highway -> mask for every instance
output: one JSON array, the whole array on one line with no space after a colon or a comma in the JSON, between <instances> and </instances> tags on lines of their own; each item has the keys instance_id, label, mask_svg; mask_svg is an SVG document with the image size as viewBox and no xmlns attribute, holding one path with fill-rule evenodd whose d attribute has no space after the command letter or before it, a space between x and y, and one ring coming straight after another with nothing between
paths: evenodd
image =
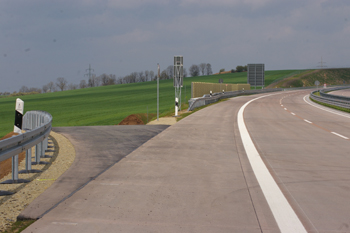
<instances>
[{"instance_id":1,"label":"highway","mask_svg":"<svg viewBox=\"0 0 350 233\"><path fill-rule=\"evenodd\" d=\"M309 90L276 93L237 97L203 109L189 116L155 136L97 177L46 214L23 232L273 232L350 232L350 194L350 153L350 114L328 109L315 104L308 100ZM82 142L76 134L73 143L83 147Z\"/></svg>"}]
</instances>

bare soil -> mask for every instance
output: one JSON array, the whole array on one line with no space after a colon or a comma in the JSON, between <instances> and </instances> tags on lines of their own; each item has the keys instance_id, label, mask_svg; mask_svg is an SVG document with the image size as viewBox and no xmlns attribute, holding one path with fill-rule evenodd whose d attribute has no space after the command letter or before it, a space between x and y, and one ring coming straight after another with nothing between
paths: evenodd
<instances>
[{"instance_id":1,"label":"bare soil","mask_svg":"<svg viewBox=\"0 0 350 233\"><path fill-rule=\"evenodd\" d=\"M8 174L12 172L12 158L10 158L1 162L0 163L0 179L1 179ZM0 140L3 140L9 138L13 136L18 135L17 133L12 132L6 135L2 138ZM25 152L23 152L19 154L19 164L24 158L25 160Z\"/></svg>"},{"instance_id":2,"label":"bare soil","mask_svg":"<svg viewBox=\"0 0 350 233\"><path fill-rule=\"evenodd\" d=\"M144 125L144 123L140 117L141 116L135 115L137 114L134 114L130 115L121 121L118 125Z\"/></svg>"}]
</instances>

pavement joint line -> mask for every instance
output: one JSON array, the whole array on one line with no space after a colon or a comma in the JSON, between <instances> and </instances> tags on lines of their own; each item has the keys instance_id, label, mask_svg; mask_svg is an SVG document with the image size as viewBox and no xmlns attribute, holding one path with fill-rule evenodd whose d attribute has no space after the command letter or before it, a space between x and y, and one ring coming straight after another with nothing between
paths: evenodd
<instances>
[{"instance_id":1,"label":"pavement joint line","mask_svg":"<svg viewBox=\"0 0 350 233\"><path fill-rule=\"evenodd\" d=\"M312 124L312 122L306 119L303 120L306 122Z\"/></svg>"},{"instance_id":2,"label":"pavement joint line","mask_svg":"<svg viewBox=\"0 0 350 233\"><path fill-rule=\"evenodd\" d=\"M331 133L340 137L344 139L350 140L349 139L349 138L335 132L331 132Z\"/></svg>"},{"instance_id":3,"label":"pavement joint line","mask_svg":"<svg viewBox=\"0 0 350 233\"><path fill-rule=\"evenodd\" d=\"M243 114L246 107L252 102L261 98L267 97L277 94L270 94L255 98L245 103L240 109L237 116L238 126L243 145L252 168L263 193L274 217L279 228L282 233L305 233L307 232L305 228L280 189L263 161L252 140L245 124Z\"/></svg>"}]
</instances>

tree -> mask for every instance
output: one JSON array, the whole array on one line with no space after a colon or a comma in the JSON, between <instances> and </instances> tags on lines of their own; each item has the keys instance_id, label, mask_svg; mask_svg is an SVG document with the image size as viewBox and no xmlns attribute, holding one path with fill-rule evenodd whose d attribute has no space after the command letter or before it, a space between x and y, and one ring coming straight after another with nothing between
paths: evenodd
<instances>
[{"instance_id":1,"label":"tree","mask_svg":"<svg viewBox=\"0 0 350 233\"><path fill-rule=\"evenodd\" d=\"M138 81L141 82L145 82L146 80L146 78L143 72L144 71L142 71L138 73Z\"/></svg>"},{"instance_id":2,"label":"tree","mask_svg":"<svg viewBox=\"0 0 350 233\"><path fill-rule=\"evenodd\" d=\"M145 80L148 81L149 79L149 71L147 69L145 72Z\"/></svg>"},{"instance_id":3,"label":"tree","mask_svg":"<svg viewBox=\"0 0 350 233\"><path fill-rule=\"evenodd\" d=\"M81 80L79 86L80 89L86 88L87 86L87 84L85 80Z\"/></svg>"},{"instance_id":4,"label":"tree","mask_svg":"<svg viewBox=\"0 0 350 233\"><path fill-rule=\"evenodd\" d=\"M75 84L72 83L68 85L68 89L70 90L74 90L78 88L78 86L79 85Z\"/></svg>"},{"instance_id":5,"label":"tree","mask_svg":"<svg viewBox=\"0 0 350 233\"><path fill-rule=\"evenodd\" d=\"M23 85L19 90L20 93L25 93L29 92L29 88L28 87Z\"/></svg>"},{"instance_id":6,"label":"tree","mask_svg":"<svg viewBox=\"0 0 350 233\"><path fill-rule=\"evenodd\" d=\"M88 81L88 86L91 87L95 87L99 86L99 78L95 76L97 75L93 74L92 74Z\"/></svg>"},{"instance_id":7,"label":"tree","mask_svg":"<svg viewBox=\"0 0 350 233\"><path fill-rule=\"evenodd\" d=\"M42 89L44 93L48 92L49 88L47 84L45 85L43 85Z\"/></svg>"},{"instance_id":8,"label":"tree","mask_svg":"<svg viewBox=\"0 0 350 233\"><path fill-rule=\"evenodd\" d=\"M224 72L225 72L225 69L223 68L221 69L220 69L219 73Z\"/></svg>"},{"instance_id":9,"label":"tree","mask_svg":"<svg viewBox=\"0 0 350 233\"><path fill-rule=\"evenodd\" d=\"M195 77L199 75L199 67L198 66L193 64L189 69L190 75L193 77Z\"/></svg>"},{"instance_id":10,"label":"tree","mask_svg":"<svg viewBox=\"0 0 350 233\"><path fill-rule=\"evenodd\" d=\"M149 72L150 80L152 81L154 78L154 72L152 71Z\"/></svg>"},{"instance_id":11,"label":"tree","mask_svg":"<svg viewBox=\"0 0 350 233\"><path fill-rule=\"evenodd\" d=\"M243 72L244 71L244 67L242 66L237 66L236 68L236 72Z\"/></svg>"},{"instance_id":12,"label":"tree","mask_svg":"<svg viewBox=\"0 0 350 233\"><path fill-rule=\"evenodd\" d=\"M110 74L109 77L110 77L109 81L109 85L113 85L116 84L117 79L115 74Z\"/></svg>"},{"instance_id":13,"label":"tree","mask_svg":"<svg viewBox=\"0 0 350 233\"><path fill-rule=\"evenodd\" d=\"M186 68L183 68L183 77L186 78L188 74L187 75L187 71Z\"/></svg>"},{"instance_id":14,"label":"tree","mask_svg":"<svg viewBox=\"0 0 350 233\"><path fill-rule=\"evenodd\" d=\"M206 75L212 75L213 74L212 70L211 65L210 63L207 63L205 68L206 72Z\"/></svg>"},{"instance_id":15,"label":"tree","mask_svg":"<svg viewBox=\"0 0 350 233\"><path fill-rule=\"evenodd\" d=\"M167 74L167 70L163 70L160 75L160 80L164 80L169 79L169 76Z\"/></svg>"},{"instance_id":16,"label":"tree","mask_svg":"<svg viewBox=\"0 0 350 233\"><path fill-rule=\"evenodd\" d=\"M67 84L67 80L65 78L61 77L57 78L56 86L62 91L64 91L66 88Z\"/></svg>"},{"instance_id":17,"label":"tree","mask_svg":"<svg viewBox=\"0 0 350 233\"><path fill-rule=\"evenodd\" d=\"M28 93L42 93L42 89L38 88L31 87L33 88L29 88Z\"/></svg>"},{"instance_id":18,"label":"tree","mask_svg":"<svg viewBox=\"0 0 350 233\"><path fill-rule=\"evenodd\" d=\"M123 79L124 78L120 77L116 80L116 84L123 84Z\"/></svg>"},{"instance_id":19,"label":"tree","mask_svg":"<svg viewBox=\"0 0 350 233\"><path fill-rule=\"evenodd\" d=\"M99 78L101 82L101 85L104 86L110 85L110 76L104 73L105 74L100 75Z\"/></svg>"},{"instance_id":20,"label":"tree","mask_svg":"<svg viewBox=\"0 0 350 233\"><path fill-rule=\"evenodd\" d=\"M56 90L56 89L55 85L52 81L47 84L48 89L47 92L55 92Z\"/></svg>"},{"instance_id":21,"label":"tree","mask_svg":"<svg viewBox=\"0 0 350 233\"><path fill-rule=\"evenodd\" d=\"M244 71L247 71L247 65L244 65L246 66L242 66L244 67Z\"/></svg>"},{"instance_id":22,"label":"tree","mask_svg":"<svg viewBox=\"0 0 350 233\"><path fill-rule=\"evenodd\" d=\"M167 67L166 72L166 73L168 77L168 79L172 79L174 75L174 67L175 66L171 65Z\"/></svg>"},{"instance_id":23,"label":"tree","mask_svg":"<svg viewBox=\"0 0 350 233\"><path fill-rule=\"evenodd\" d=\"M199 67L202 75L205 75L206 65L205 63L201 63L200 65L199 63Z\"/></svg>"}]
</instances>

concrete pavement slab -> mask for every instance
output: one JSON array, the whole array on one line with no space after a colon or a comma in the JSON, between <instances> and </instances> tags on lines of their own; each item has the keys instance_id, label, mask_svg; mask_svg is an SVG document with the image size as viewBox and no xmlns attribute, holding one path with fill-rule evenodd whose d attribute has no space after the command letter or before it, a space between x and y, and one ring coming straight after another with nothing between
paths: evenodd
<instances>
[{"instance_id":1,"label":"concrete pavement slab","mask_svg":"<svg viewBox=\"0 0 350 233\"><path fill-rule=\"evenodd\" d=\"M235 113L241 103L234 104L230 100L199 111L191 115L172 126L145 143L67 199L28 228L23 232L261 232L261 228L246 179L242 169L247 170L246 163L242 166L236 144L241 142L235 139ZM262 204L260 210L266 214L267 222L271 222L271 214L268 209L261 210L267 205ZM266 227L266 232L279 232L274 223ZM255 183L251 188L256 191L255 195L261 197Z\"/></svg>"},{"instance_id":2,"label":"concrete pavement slab","mask_svg":"<svg viewBox=\"0 0 350 233\"><path fill-rule=\"evenodd\" d=\"M76 152L76 157L71 167L60 177L55 182L55 183L30 204L24 210L18 217L18 219L35 219L39 218L63 201L68 198L91 181L138 147L168 127L169 126L148 126L139 125L135 126L102 126L80 127L57 127L52 130L63 135L69 139L74 145Z\"/></svg>"}]
</instances>

